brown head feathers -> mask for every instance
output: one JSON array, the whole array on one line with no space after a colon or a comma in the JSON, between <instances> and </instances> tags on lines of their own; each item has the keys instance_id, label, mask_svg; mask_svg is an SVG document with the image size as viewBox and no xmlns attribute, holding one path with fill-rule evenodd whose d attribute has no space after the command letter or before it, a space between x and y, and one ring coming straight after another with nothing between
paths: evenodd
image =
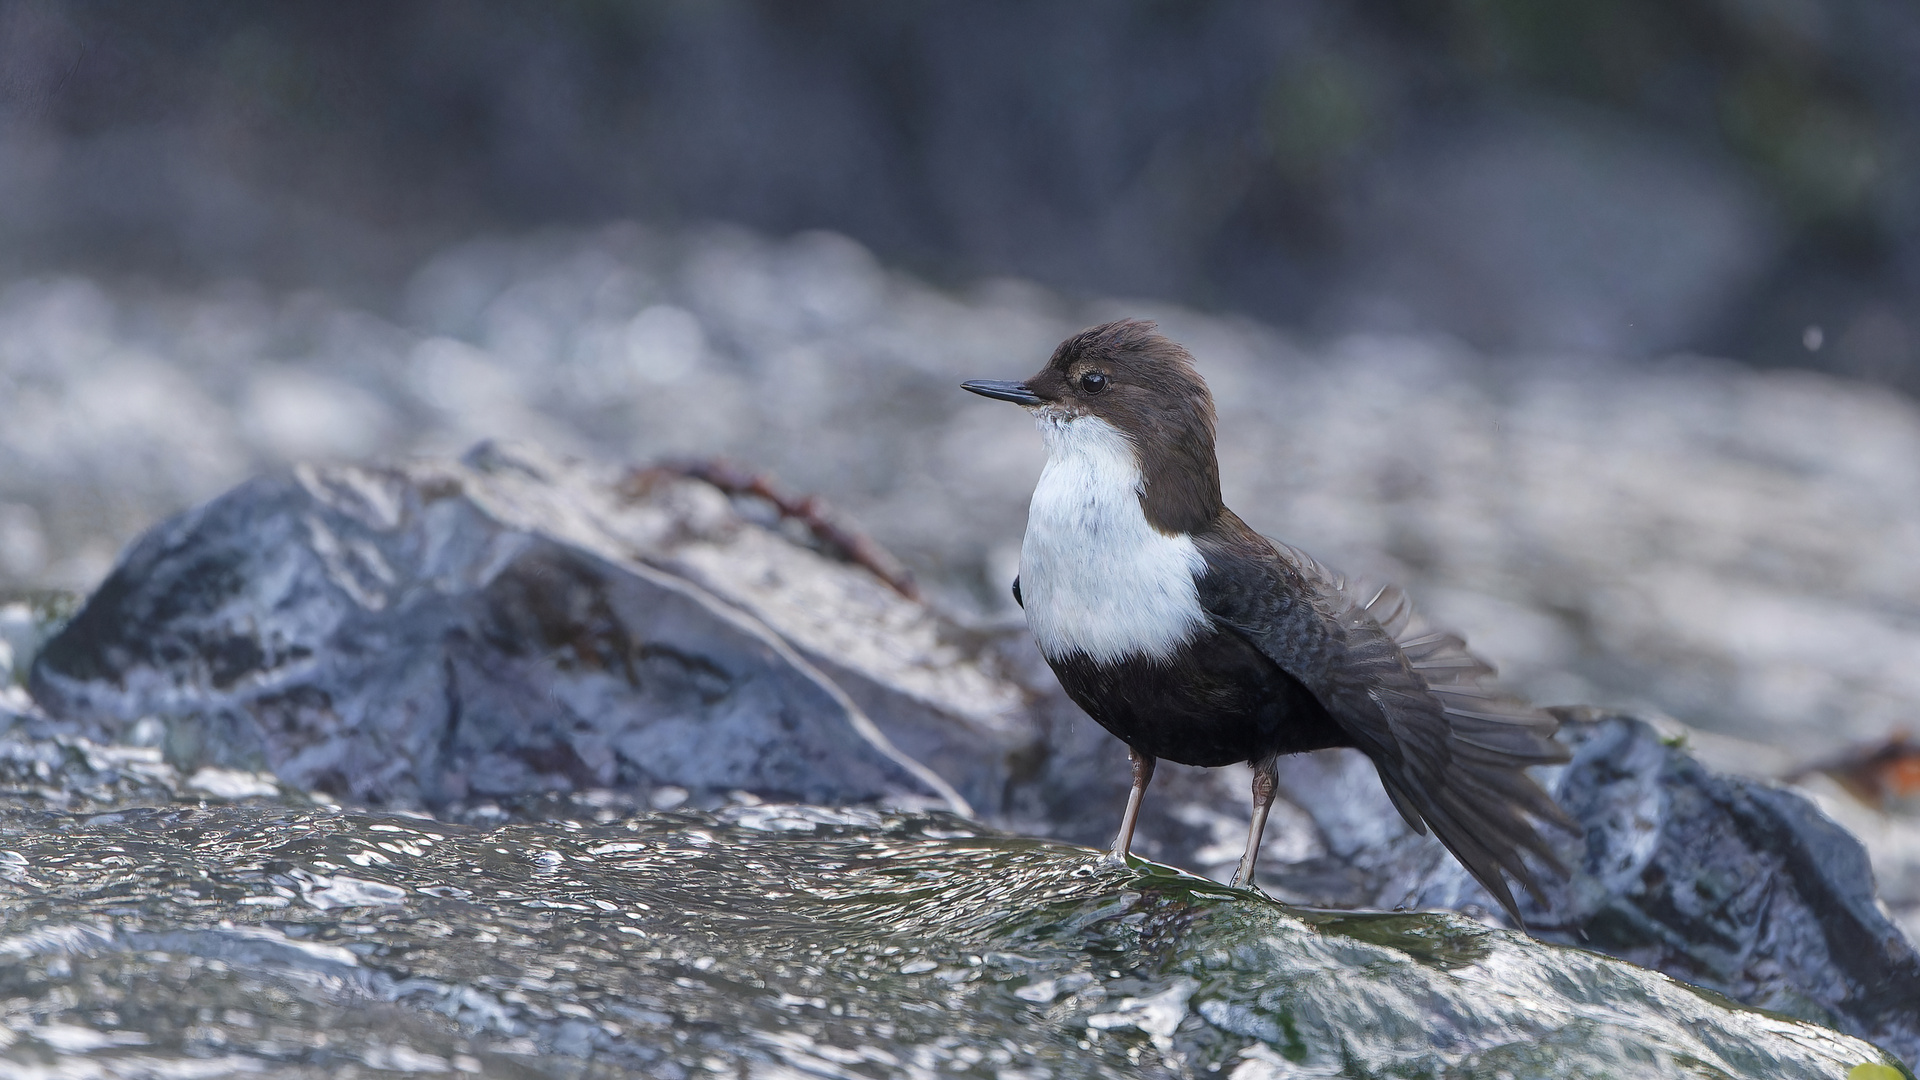
<instances>
[{"instance_id":1,"label":"brown head feathers","mask_svg":"<svg viewBox=\"0 0 1920 1080\"><path fill-rule=\"evenodd\" d=\"M1144 478L1141 506L1154 528L1170 534L1203 532L1214 524L1223 509L1215 448L1215 411L1210 394L1186 349L1157 332L1153 322L1127 319L1091 327L1063 341L1042 371L1024 384L1048 408L1073 416L1090 415L1108 422L1132 440Z\"/></svg>"}]
</instances>

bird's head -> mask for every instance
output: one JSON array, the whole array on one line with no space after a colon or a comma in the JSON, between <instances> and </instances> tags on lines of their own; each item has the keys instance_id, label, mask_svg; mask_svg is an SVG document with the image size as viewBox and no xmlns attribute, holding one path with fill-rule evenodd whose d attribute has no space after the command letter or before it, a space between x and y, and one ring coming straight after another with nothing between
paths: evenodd
<instances>
[{"instance_id":1,"label":"bird's head","mask_svg":"<svg viewBox=\"0 0 1920 1080\"><path fill-rule=\"evenodd\" d=\"M1040 372L1021 382L978 381L962 383L964 390L1026 406L1041 424L1053 453L1077 442L1077 428L1118 431L1131 445L1142 477L1141 498L1150 520L1166 532L1194 532L1211 522L1221 509L1215 442L1215 412L1211 397L1187 350L1159 333L1152 322L1129 319L1094 326L1063 341Z\"/></svg>"}]
</instances>

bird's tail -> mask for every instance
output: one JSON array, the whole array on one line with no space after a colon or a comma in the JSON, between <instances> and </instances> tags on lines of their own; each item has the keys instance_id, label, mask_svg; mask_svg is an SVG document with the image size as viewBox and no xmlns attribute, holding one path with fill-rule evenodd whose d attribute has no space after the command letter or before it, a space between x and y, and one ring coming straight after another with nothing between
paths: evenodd
<instances>
[{"instance_id":1,"label":"bird's tail","mask_svg":"<svg viewBox=\"0 0 1920 1080\"><path fill-rule=\"evenodd\" d=\"M1559 723L1548 714L1511 695L1482 684L1495 669L1470 651L1460 635L1419 626L1404 590L1390 586L1379 590L1365 609L1394 640L1430 695L1429 701L1378 701L1383 710L1431 712L1437 702L1444 725L1445 752L1422 756L1430 767L1439 763L1438 784L1381 773L1388 793L1410 826L1423 834L1430 824L1435 835L1518 922L1520 918L1512 894L1500 874L1502 868L1542 903L1547 902L1535 873L1519 854L1524 849L1564 878L1566 867L1529 818L1551 823L1577 835L1583 830L1524 769L1567 762L1571 752L1553 737Z\"/></svg>"}]
</instances>

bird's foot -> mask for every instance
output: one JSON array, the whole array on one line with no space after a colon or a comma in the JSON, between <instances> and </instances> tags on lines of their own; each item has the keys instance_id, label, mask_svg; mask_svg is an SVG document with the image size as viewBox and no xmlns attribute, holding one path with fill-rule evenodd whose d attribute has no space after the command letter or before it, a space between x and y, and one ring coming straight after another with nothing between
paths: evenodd
<instances>
[{"instance_id":1,"label":"bird's foot","mask_svg":"<svg viewBox=\"0 0 1920 1080\"><path fill-rule=\"evenodd\" d=\"M1257 882L1253 880L1251 875L1236 874L1229 883L1229 888L1250 892L1262 897L1270 899L1272 898Z\"/></svg>"},{"instance_id":2,"label":"bird's foot","mask_svg":"<svg viewBox=\"0 0 1920 1080\"><path fill-rule=\"evenodd\" d=\"M1132 855L1113 850L1109 850L1102 853L1092 860L1073 871L1072 877L1089 877L1118 870L1130 870L1137 860Z\"/></svg>"}]
</instances>

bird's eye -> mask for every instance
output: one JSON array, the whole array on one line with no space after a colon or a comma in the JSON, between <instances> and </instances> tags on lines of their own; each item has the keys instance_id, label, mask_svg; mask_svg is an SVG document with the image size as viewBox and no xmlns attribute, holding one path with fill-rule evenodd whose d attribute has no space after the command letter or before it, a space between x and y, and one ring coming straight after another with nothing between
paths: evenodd
<instances>
[{"instance_id":1,"label":"bird's eye","mask_svg":"<svg viewBox=\"0 0 1920 1080\"><path fill-rule=\"evenodd\" d=\"M1109 383L1109 376L1097 371L1092 371L1082 375L1079 380L1080 388L1090 394L1096 394L1106 389Z\"/></svg>"}]
</instances>

